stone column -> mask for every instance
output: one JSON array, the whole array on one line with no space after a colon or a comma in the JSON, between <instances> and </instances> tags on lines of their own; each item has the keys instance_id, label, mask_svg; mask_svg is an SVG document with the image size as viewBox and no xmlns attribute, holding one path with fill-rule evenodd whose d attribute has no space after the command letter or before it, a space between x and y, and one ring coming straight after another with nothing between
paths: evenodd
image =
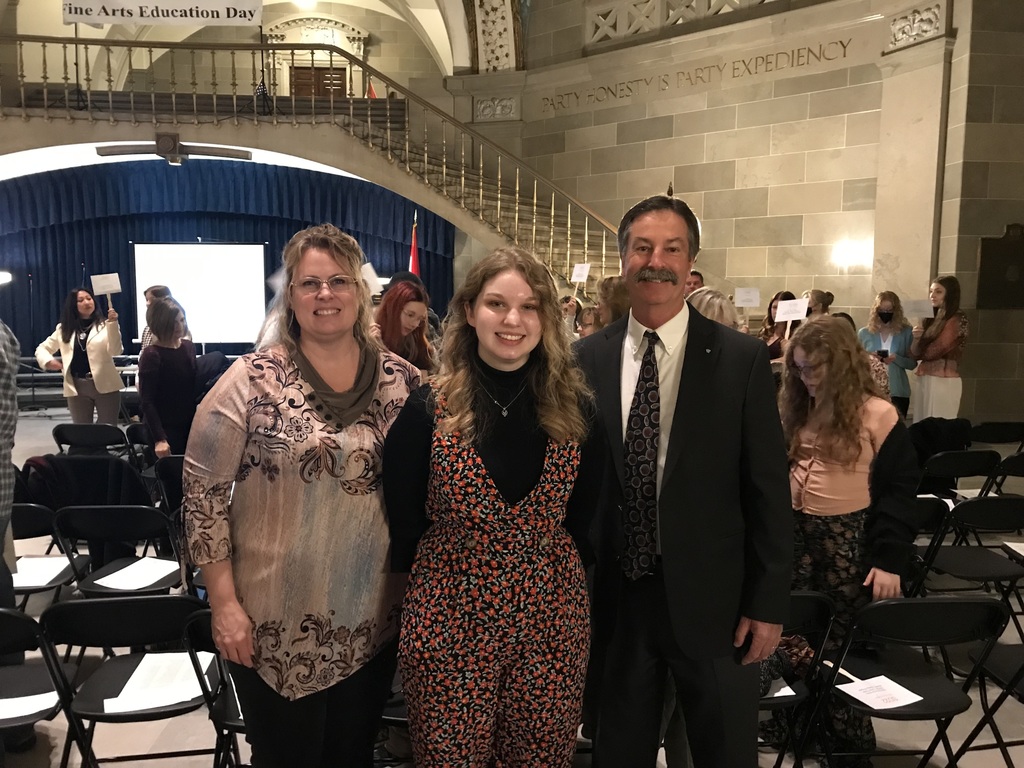
<instances>
[{"instance_id":1,"label":"stone column","mask_svg":"<svg viewBox=\"0 0 1024 768\"><path fill-rule=\"evenodd\" d=\"M924 298L937 261L944 178L949 68L953 35L947 31L945 2L931 2L925 7L913 8L890 17L891 36L880 65L883 85L878 165L873 286L876 291L893 290L904 299Z\"/></svg>"}]
</instances>

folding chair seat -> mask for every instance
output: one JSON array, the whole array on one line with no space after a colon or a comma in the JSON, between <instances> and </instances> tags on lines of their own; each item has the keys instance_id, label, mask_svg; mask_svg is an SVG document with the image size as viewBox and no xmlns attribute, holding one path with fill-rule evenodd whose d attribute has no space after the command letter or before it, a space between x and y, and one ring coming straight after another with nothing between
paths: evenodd
<instances>
[{"instance_id":1,"label":"folding chair seat","mask_svg":"<svg viewBox=\"0 0 1024 768\"><path fill-rule=\"evenodd\" d=\"M957 498L960 494L960 480L979 477L983 485L1002 458L996 450L956 450L939 452L928 458L924 464L922 477L920 481L919 492L933 492L936 484L949 489L944 493L936 493L935 495ZM926 490L933 487L933 491Z\"/></svg>"},{"instance_id":2,"label":"folding chair seat","mask_svg":"<svg viewBox=\"0 0 1024 768\"><path fill-rule=\"evenodd\" d=\"M167 719L191 712L203 706L204 699L200 691L182 690L180 685L174 686L175 697L165 688L144 685L142 680L131 678L140 665L161 658L174 662L179 670L184 663L190 681L192 677L187 655L184 651L134 652L109 656L77 687L61 672L58 690L62 690L62 703L68 718L83 735L83 764L95 768L99 761L91 750L97 723L133 723ZM205 606L190 595L162 595L94 599L58 603L45 610L40 619L43 633L55 657L57 644L94 648L143 648L147 646L180 645L186 621L192 613ZM137 760L210 754L210 750L183 750L174 752L121 756L115 760ZM127 685L134 694L115 708L107 701L121 697ZM70 749L66 746L61 766L66 767Z\"/></svg>"},{"instance_id":3,"label":"folding chair seat","mask_svg":"<svg viewBox=\"0 0 1024 768\"><path fill-rule=\"evenodd\" d=\"M237 736L245 734L245 725L228 667L216 648L211 629L212 614L210 610L203 610L192 614L186 623L184 637L186 646L216 733L216 741L214 757L214 768L224 768L241 765ZM201 667L199 655L200 651L214 654L215 662L207 671Z\"/></svg>"},{"instance_id":4,"label":"folding chair seat","mask_svg":"<svg viewBox=\"0 0 1024 768\"><path fill-rule=\"evenodd\" d=\"M128 461L138 468L137 459L127 436L119 427L110 424L97 423L93 424L56 424L51 432L61 454L76 455L98 455L109 453Z\"/></svg>"},{"instance_id":5,"label":"folding chair seat","mask_svg":"<svg viewBox=\"0 0 1024 768\"><path fill-rule=\"evenodd\" d=\"M14 575L14 594L21 598L18 608L24 612L29 597L34 594L53 591L51 603L57 600L61 587L69 585L74 581L76 572L86 572L90 562L89 556L73 550L68 558L63 554L32 556L22 556L18 558L19 572ZM52 543L54 539L53 512L45 506L28 503L16 503L12 505L11 528L15 542L45 537ZM47 578L44 573L33 579L32 575L41 564L51 575ZM61 566L60 570L49 571ZM68 560L74 561L74 567Z\"/></svg>"},{"instance_id":6,"label":"folding chair seat","mask_svg":"<svg viewBox=\"0 0 1024 768\"><path fill-rule=\"evenodd\" d=\"M958 764L947 734L950 721L971 707L972 701L969 693L998 638L1007 624L1009 611L1004 603L991 597L930 597L884 600L868 604L856 614L838 656L830 664L832 670L826 675L825 691L812 718L816 723L827 697L833 697L856 712L873 718L897 721L934 721L936 728L935 736L926 749L891 749L858 754L897 755L922 755L918 768L925 767L941 743L951 766ZM889 708L874 708L835 686L845 683L867 681L883 676L920 697L918 701ZM960 686L947 678L941 665L933 663L921 654L921 647L946 649L952 646L983 643L976 661ZM861 656L851 653L851 649L866 644L882 648L879 652ZM826 754L834 764L833 755L849 755L826 748Z\"/></svg>"},{"instance_id":7,"label":"folding chair seat","mask_svg":"<svg viewBox=\"0 0 1024 768\"><path fill-rule=\"evenodd\" d=\"M819 667L835 616L834 602L824 593L797 590L790 595L789 617L783 628L783 636L803 636L814 650L814 659L804 678L790 682L788 686L792 692L781 696L775 687L760 699L759 708L762 712L783 712L788 730L785 739L778 747L778 757L775 764L776 768L781 765L789 747L793 746L794 766L801 766L805 741L800 731L809 709L813 707L812 693L817 688Z\"/></svg>"},{"instance_id":8,"label":"folding chair seat","mask_svg":"<svg viewBox=\"0 0 1024 768\"><path fill-rule=\"evenodd\" d=\"M1024 451L1024 421L1014 422L984 422L971 427L971 443L983 443L993 445L1011 445L1016 446L1012 451L1016 453Z\"/></svg>"},{"instance_id":9,"label":"folding chair seat","mask_svg":"<svg viewBox=\"0 0 1024 768\"><path fill-rule=\"evenodd\" d=\"M76 539L84 539L101 544L108 542L141 541L164 539L174 542L169 521L159 510L150 506L124 505L67 506L57 512L54 519L54 530L66 553ZM87 597L109 597L117 595L154 595L165 594L172 588L180 585L180 569L176 555L173 559L136 557L120 558L108 563L88 574L76 569L75 578L79 590ZM149 566L161 563L173 564L174 568L148 585L130 589L121 589L102 585L100 581L130 566L148 561Z\"/></svg>"},{"instance_id":10,"label":"folding chair seat","mask_svg":"<svg viewBox=\"0 0 1024 768\"><path fill-rule=\"evenodd\" d=\"M62 698L57 687L61 679L60 665L43 636L36 620L14 609L0 608L0 654L26 653L39 650L43 657L29 659L23 664L0 667L0 701L8 714L0 717L0 729L29 726L43 720L52 720L61 709ZM83 743L82 734L75 723L69 720L68 739L79 744ZM68 665L62 673L74 676L74 667Z\"/></svg>"},{"instance_id":11,"label":"folding chair seat","mask_svg":"<svg viewBox=\"0 0 1024 768\"><path fill-rule=\"evenodd\" d=\"M1006 480L1010 477L1024 478L1024 452L1018 452L1001 460L999 464L993 469L981 495L1003 495L1003 486Z\"/></svg>"},{"instance_id":12,"label":"folding chair seat","mask_svg":"<svg viewBox=\"0 0 1024 768\"><path fill-rule=\"evenodd\" d=\"M979 696L983 712L982 716L978 723L965 738L955 755L958 759L969 751L996 748L1000 749L1007 766L1012 766L1013 762L1007 751L1008 748L1024 745L1024 739L1006 740L995 722L995 715L1008 698L1012 698L1024 704L1024 646L1017 644L1009 644L997 643L988 657L981 666L978 679L979 685ZM989 727L995 739L992 744L972 746L985 727ZM993 701L989 701L987 685L990 681L1002 690ZM972 662L978 662L978 654L972 650L970 657Z\"/></svg>"},{"instance_id":13,"label":"folding chair seat","mask_svg":"<svg viewBox=\"0 0 1024 768\"><path fill-rule=\"evenodd\" d=\"M955 544L935 547L924 565L928 571L949 576L963 581L993 585L1010 611L1012 620L1023 640L1024 632L1018 619L1019 611L1014 611L1009 598L1015 593L1019 604L1021 595L1016 594L1018 582L1024 578L1024 566L1004 553L985 546L963 546ZM1003 496L989 496L964 501L954 506L948 515L947 530L953 530L963 537L974 536L980 539L982 534L1000 533L1024 527L1024 498Z\"/></svg>"}]
</instances>

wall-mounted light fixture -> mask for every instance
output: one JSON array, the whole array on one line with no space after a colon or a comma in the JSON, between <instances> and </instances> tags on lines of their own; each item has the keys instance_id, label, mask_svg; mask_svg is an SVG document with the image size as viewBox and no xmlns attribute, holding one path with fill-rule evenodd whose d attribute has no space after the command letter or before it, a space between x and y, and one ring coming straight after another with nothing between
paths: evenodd
<instances>
[{"instance_id":1,"label":"wall-mounted light fixture","mask_svg":"<svg viewBox=\"0 0 1024 768\"><path fill-rule=\"evenodd\" d=\"M857 267L871 267L873 263L873 238L859 240L845 239L835 242L832 247L831 260L838 268L844 271Z\"/></svg>"}]
</instances>

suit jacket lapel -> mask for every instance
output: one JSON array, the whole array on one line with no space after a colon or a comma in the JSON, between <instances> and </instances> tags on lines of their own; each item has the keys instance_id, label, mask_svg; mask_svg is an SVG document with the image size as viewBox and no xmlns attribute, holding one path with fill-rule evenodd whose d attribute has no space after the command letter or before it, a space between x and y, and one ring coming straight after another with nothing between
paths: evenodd
<instances>
[{"instance_id":1,"label":"suit jacket lapel","mask_svg":"<svg viewBox=\"0 0 1024 768\"><path fill-rule=\"evenodd\" d=\"M685 448L699 443L699 436L704 428L713 428L713 424L701 426L701 414L714 410L708 407L715 396L712 383L712 374L719 357L718 330L715 323L707 319L691 308L689 318L689 325L679 389L676 401L663 479L669 478L684 452L693 455Z\"/></svg>"},{"instance_id":2,"label":"suit jacket lapel","mask_svg":"<svg viewBox=\"0 0 1024 768\"><path fill-rule=\"evenodd\" d=\"M596 356L600 365L596 373L596 388L598 395L598 408L604 419L614 466L621 485L624 477L623 450L623 436L621 414L621 375L622 351L628 319L628 315L604 329L602 338L603 348Z\"/></svg>"}]
</instances>

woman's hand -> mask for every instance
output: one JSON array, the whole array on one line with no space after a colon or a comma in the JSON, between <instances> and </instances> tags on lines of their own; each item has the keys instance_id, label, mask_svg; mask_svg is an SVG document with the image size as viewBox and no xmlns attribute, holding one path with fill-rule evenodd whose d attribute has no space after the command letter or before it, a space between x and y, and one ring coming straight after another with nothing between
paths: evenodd
<instances>
[{"instance_id":1,"label":"woman's hand","mask_svg":"<svg viewBox=\"0 0 1024 768\"><path fill-rule=\"evenodd\" d=\"M62 361L54 359L49 361L45 365L45 370L52 371L63 371Z\"/></svg>"},{"instance_id":2,"label":"woman's hand","mask_svg":"<svg viewBox=\"0 0 1024 768\"><path fill-rule=\"evenodd\" d=\"M108 310L107 317L108 322L118 322L118 315L112 306Z\"/></svg>"},{"instance_id":3,"label":"woman's hand","mask_svg":"<svg viewBox=\"0 0 1024 768\"><path fill-rule=\"evenodd\" d=\"M171 455L171 450L168 441L164 440L159 440L154 445L154 452L157 457L163 458Z\"/></svg>"},{"instance_id":4,"label":"woman's hand","mask_svg":"<svg viewBox=\"0 0 1024 768\"><path fill-rule=\"evenodd\" d=\"M923 334L924 330L922 326L915 326L912 330L912 335L914 339L920 339Z\"/></svg>"},{"instance_id":5,"label":"woman's hand","mask_svg":"<svg viewBox=\"0 0 1024 768\"><path fill-rule=\"evenodd\" d=\"M253 636L251 619L237 600L232 600L212 607L212 630L215 644L223 658L246 667L253 667Z\"/></svg>"},{"instance_id":6,"label":"woman's hand","mask_svg":"<svg viewBox=\"0 0 1024 768\"><path fill-rule=\"evenodd\" d=\"M866 587L871 587L872 591L872 600L876 601L884 599L895 598L901 596L901 581L899 575L887 572L879 568L872 568L863 584Z\"/></svg>"},{"instance_id":7,"label":"woman's hand","mask_svg":"<svg viewBox=\"0 0 1024 768\"><path fill-rule=\"evenodd\" d=\"M372 339L381 340L381 328L378 323L374 322L369 325L368 334Z\"/></svg>"}]
</instances>

